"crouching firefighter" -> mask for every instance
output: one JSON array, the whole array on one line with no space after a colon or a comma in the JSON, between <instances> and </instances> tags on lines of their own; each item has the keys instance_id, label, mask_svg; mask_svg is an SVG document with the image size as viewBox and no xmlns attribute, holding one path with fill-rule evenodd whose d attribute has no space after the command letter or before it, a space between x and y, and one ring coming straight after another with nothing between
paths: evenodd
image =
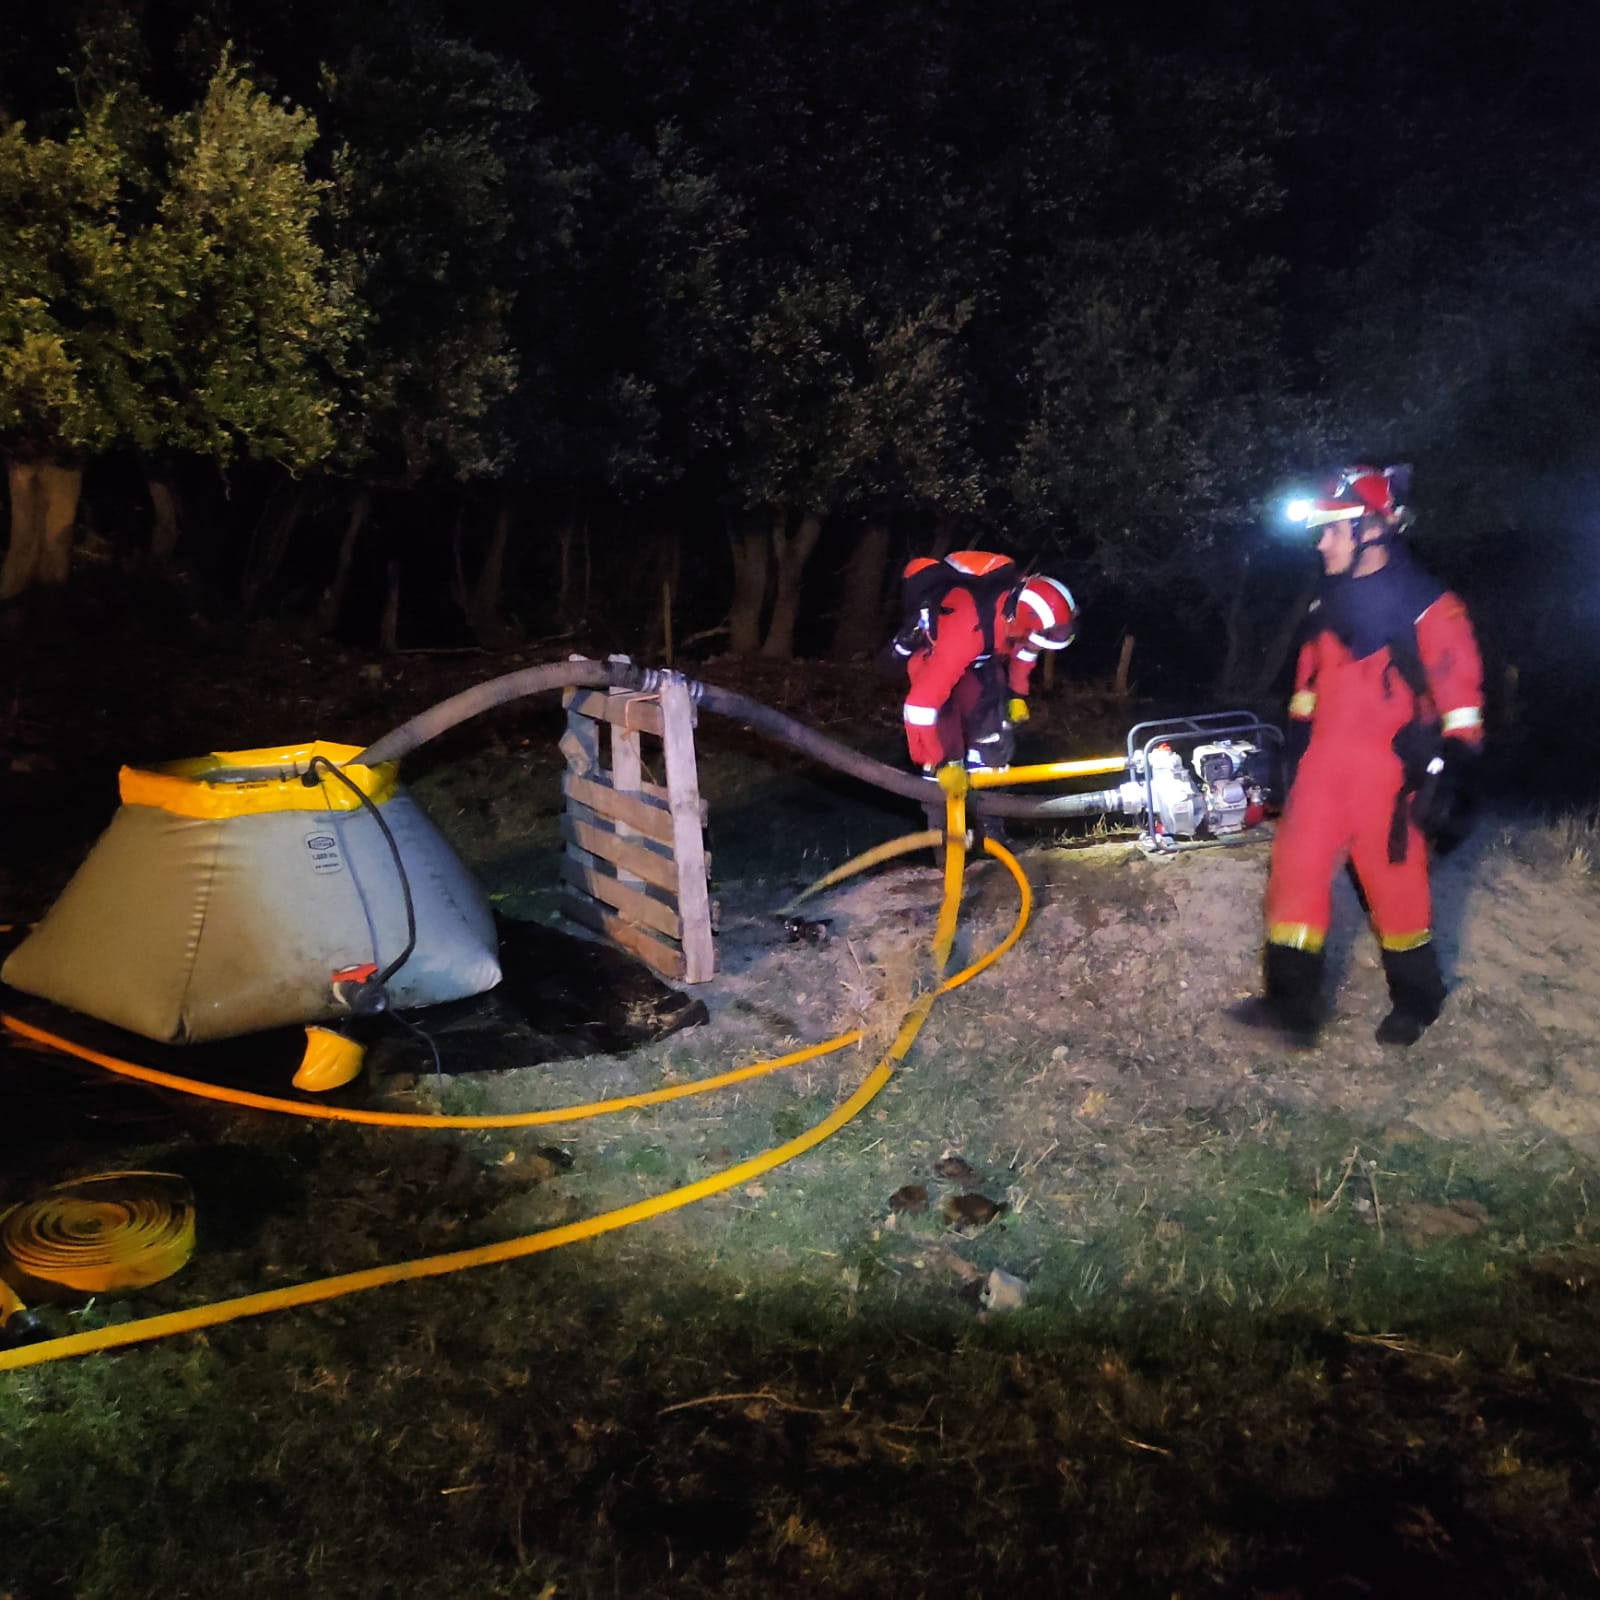
<instances>
[{"instance_id":1,"label":"crouching firefighter","mask_svg":"<svg viewBox=\"0 0 1600 1600\"><path fill-rule=\"evenodd\" d=\"M1297 1044L1312 1044L1322 1020L1320 991L1334 875L1343 861L1352 868L1380 945L1391 1004L1375 1035L1383 1043L1409 1047L1438 1016L1446 996L1431 932L1428 842L1445 849L1463 837L1475 763L1483 737L1481 660L1463 601L1417 567L1396 538L1409 518L1396 497L1405 493L1408 468L1346 470L1330 496L1310 502L1306 523L1320 529L1317 546L1326 574L1301 638L1287 744L1291 786L1273 847L1266 897L1265 996L1234 1010L1238 1020L1279 1030Z\"/></svg>"},{"instance_id":2,"label":"crouching firefighter","mask_svg":"<svg viewBox=\"0 0 1600 1600\"><path fill-rule=\"evenodd\" d=\"M1032 671L1041 651L1064 649L1077 634L1078 607L1069 589L1055 578L1025 575L1009 557L982 551L959 551L940 559L918 558L904 570L905 619L893 649L905 660L911 687L904 703L904 724L910 760L930 774L945 763L958 762L970 767L1003 768L1011 763L1017 725L1028 718L1027 697Z\"/></svg>"}]
</instances>

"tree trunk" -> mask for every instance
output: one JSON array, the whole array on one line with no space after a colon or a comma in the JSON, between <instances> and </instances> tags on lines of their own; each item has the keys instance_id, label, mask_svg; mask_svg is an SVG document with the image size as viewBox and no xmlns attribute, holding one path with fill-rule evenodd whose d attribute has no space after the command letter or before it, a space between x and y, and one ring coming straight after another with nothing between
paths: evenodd
<instances>
[{"instance_id":1,"label":"tree trunk","mask_svg":"<svg viewBox=\"0 0 1600 1600\"><path fill-rule=\"evenodd\" d=\"M345 529L341 539L333 575L319 602L318 629L325 636L335 632L343 608L356 548L371 509L370 491L360 488L351 503Z\"/></svg>"},{"instance_id":2,"label":"tree trunk","mask_svg":"<svg viewBox=\"0 0 1600 1600\"><path fill-rule=\"evenodd\" d=\"M593 550L590 525L587 515L580 522L579 529L583 562L583 575L580 620L586 624L591 616L593 593Z\"/></svg>"},{"instance_id":3,"label":"tree trunk","mask_svg":"<svg viewBox=\"0 0 1600 1600\"><path fill-rule=\"evenodd\" d=\"M52 459L26 460L8 459L10 502L10 540L0 572L0 600L14 598L36 583L54 586L66 585L70 576L72 544L82 483L82 466Z\"/></svg>"},{"instance_id":4,"label":"tree trunk","mask_svg":"<svg viewBox=\"0 0 1600 1600\"><path fill-rule=\"evenodd\" d=\"M669 668L672 664L673 644L673 600L680 590L681 580L683 539L680 531L675 530L662 536L657 544L660 604L658 623L652 631L653 653L657 654Z\"/></svg>"},{"instance_id":5,"label":"tree trunk","mask_svg":"<svg viewBox=\"0 0 1600 1600\"><path fill-rule=\"evenodd\" d=\"M557 621L562 628L571 628L587 619L589 555L587 544L587 510L583 493L574 490L568 497L565 511L556 533L559 562L559 571L555 608ZM581 554L584 572L582 592L580 597L578 567Z\"/></svg>"},{"instance_id":6,"label":"tree trunk","mask_svg":"<svg viewBox=\"0 0 1600 1600\"><path fill-rule=\"evenodd\" d=\"M1251 687L1251 698L1259 699L1268 693L1295 643L1315 594L1315 586L1308 585L1296 598L1264 650L1255 680Z\"/></svg>"},{"instance_id":7,"label":"tree trunk","mask_svg":"<svg viewBox=\"0 0 1600 1600\"><path fill-rule=\"evenodd\" d=\"M556 613L558 621L563 627L573 621L573 578L574 519L570 516L560 524L557 533L559 568Z\"/></svg>"},{"instance_id":8,"label":"tree trunk","mask_svg":"<svg viewBox=\"0 0 1600 1600\"><path fill-rule=\"evenodd\" d=\"M511 497L509 491L501 491L487 549L472 586L468 615L475 636L485 647L498 642L504 631L500 613L511 518Z\"/></svg>"},{"instance_id":9,"label":"tree trunk","mask_svg":"<svg viewBox=\"0 0 1600 1600\"><path fill-rule=\"evenodd\" d=\"M386 584L385 599L379 626L379 649L386 654L395 654L398 649L398 630L400 610L400 589L401 585L400 562L391 559L386 566Z\"/></svg>"},{"instance_id":10,"label":"tree trunk","mask_svg":"<svg viewBox=\"0 0 1600 1600\"><path fill-rule=\"evenodd\" d=\"M760 627L767 586L770 548L768 531L749 515L739 517L730 516L729 534L734 570L734 589L730 612L729 649L735 655L754 655L760 643Z\"/></svg>"},{"instance_id":11,"label":"tree trunk","mask_svg":"<svg viewBox=\"0 0 1600 1600\"><path fill-rule=\"evenodd\" d=\"M794 535L785 533L785 521L780 511L775 519L772 534L777 560L777 590L766 638L761 648L762 656L779 659L792 659L805 567L820 538L823 518L816 512L805 512Z\"/></svg>"},{"instance_id":12,"label":"tree trunk","mask_svg":"<svg viewBox=\"0 0 1600 1600\"><path fill-rule=\"evenodd\" d=\"M450 537L450 595L456 609L462 617L470 620L471 610L471 588L466 577L464 553L465 534L467 510L465 504L460 503L452 523Z\"/></svg>"},{"instance_id":13,"label":"tree trunk","mask_svg":"<svg viewBox=\"0 0 1600 1600\"><path fill-rule=\"evenodd\" d=\"M890 539L887 525L875 522L867 526L852 552L845 568L842 597L830 652L832 660L845 661L872 654L881 642L883 600Z\"/></svg>"},{"instance_id":14,"label":"tree trunk","mask_svg":"<svg viewBox=\"0 0 1600 1600\"><path fill-rule=\"evenodd\" d=\"M241 595L245 616L252 617L259 615L264 601L275 584L305 504L308 486L304 483L285 480L269 495L252 531L241 583Z\"/></svg>"},{"instance_id":15,"label":"tree trunk","mask_svg":"<svg viewBox=\"0 0 1600 1600\"><path fill-rule=\"evenodd\" d=\"M152 519L149 550L152 566L159 571L171 569L181 533L181 517L179 497L173 483L147 472L146 483L152 509Z\"/></svg>"},{"instance_id":16,"label":"tree trunk","mask_svg":"<svg viewBox=\"0 0 1600 1600\"><path fill-rule=\"evenodd\" d=\"M1132 692L1131 675L1131 666L1136 640L1133 634L1125 633L1122 639L1117 666L1111 691L1114 698L1121 700L1127 700Z\"/></svg>"},{"instance_id":17,"label":"tree trunk","mask_svg":"<svg viewBox=\"0 0 1600 1600\"><path fill-rule=\"evenodd\" d=\"M1244 678L1244 662L1246 639L1244 598L1247 591L1251 557L1246 553L1233 585L1223 619L1224 655L1220 670L1217 675L1217 689L1224 698L1232 698L1240 691Z\"/></svg>"}]
</instances>

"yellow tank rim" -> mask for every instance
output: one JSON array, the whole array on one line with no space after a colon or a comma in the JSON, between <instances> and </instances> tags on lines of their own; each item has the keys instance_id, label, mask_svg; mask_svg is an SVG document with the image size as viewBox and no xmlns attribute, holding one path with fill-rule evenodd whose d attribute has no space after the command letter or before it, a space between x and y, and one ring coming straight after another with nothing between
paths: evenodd
<instances>
[{"instance_id":1,"label":"yellow tank rim","mask_svg":"<svg viewBox=\"0 0 1600 1600\"><path fill-rule=\"evenodd\" d=\"M199 819L221 819L267 813L349 811L362 805L358 795L338 779L325 776L310 788L300 780L318 756L338 765L361 793L378 805L392 797L397 785L397 763L382 763L372 768L352 763L362 747L325 741L313 741L304 744L215 753L147 768L123 767L119 773L119 790L122 803L159 809L174 815Z\"/></svg>"}]
</instances>

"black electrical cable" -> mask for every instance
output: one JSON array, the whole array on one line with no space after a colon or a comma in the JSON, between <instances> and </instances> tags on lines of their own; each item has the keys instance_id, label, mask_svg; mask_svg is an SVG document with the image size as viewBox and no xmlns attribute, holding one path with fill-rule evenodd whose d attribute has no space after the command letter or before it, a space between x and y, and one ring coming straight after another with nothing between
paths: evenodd
<instances>
[{"instance_id":1,"label":"black electrical cable","mask_svg":"<svg viewBox=\"0 0 1600 1600\"><path fill-rule=\"evenodd\" d=\"M371 814L387 844L395 865L403 898L407 922L407 942L401 954L377 975L376 982L380 987L385 986L410 957L416 947L417 927L413 898L402 856L397 843L380 809L365 791L348 776L341 768L324 756L318 755L312 757L301 780L306 787L314 787L318 784L317 772L320 767L336 777L356 795L361 805Z\"/></svg>"},{"instance_id":2,"label":"black electrical cable","mask_svg":"<svg viewBox=\"0 0 1600 1600\"><path fill-rule=\"evenodd\" d=\"M442 1077L442 1069L440 1053L436 1042L432 1036L421 1027L397 1011L387 1013L413 1034L422 1039L431 1052L434 1070L435 1079Z\"/></svg>"}]
</instances>

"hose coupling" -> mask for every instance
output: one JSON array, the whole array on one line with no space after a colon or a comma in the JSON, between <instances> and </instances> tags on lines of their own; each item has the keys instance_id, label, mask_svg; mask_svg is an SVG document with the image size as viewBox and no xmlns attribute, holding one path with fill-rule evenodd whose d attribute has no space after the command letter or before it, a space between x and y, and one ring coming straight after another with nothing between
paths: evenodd
<instances>
[{"instance_id":1,"label":"hose coupling","mask_svg":"<svg viewBox=\"0 0 1600 1600\"><path fill-rule=\"evenodd\" d=\"M634 669L638 682L633 686L639 693L657 693L668 684L679 684L687 689L691 702L698 704L702 698L705 686L699 681L686 678L684 674L672 669L651 667L653 668Z\"/></svg>"}]
</instances>

